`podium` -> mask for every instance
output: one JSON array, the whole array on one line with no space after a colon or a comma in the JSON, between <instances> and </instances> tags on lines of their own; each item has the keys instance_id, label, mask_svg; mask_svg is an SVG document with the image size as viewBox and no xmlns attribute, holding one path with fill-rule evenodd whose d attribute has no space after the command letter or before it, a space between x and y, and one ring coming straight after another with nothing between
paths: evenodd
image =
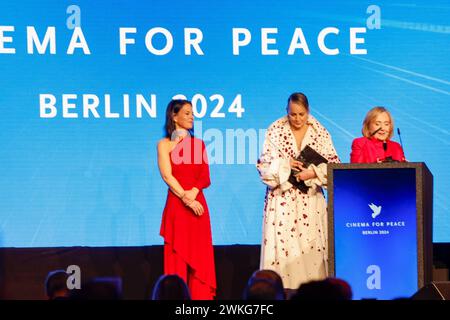
<instances>
[{"instance_id":1,"label":"podium","mask_svg":"<svg viewBox=\"0 0 450 320\"><path fill-rule=\"evenodd\" d=\"M380 164L328 164L328 236L329 258L328 265L329 275L346 280L352 287L354 299L385 299L408 298L432 280L432 237L433 177L425 163L384 163Z\"/></svg>"}]
</instances>

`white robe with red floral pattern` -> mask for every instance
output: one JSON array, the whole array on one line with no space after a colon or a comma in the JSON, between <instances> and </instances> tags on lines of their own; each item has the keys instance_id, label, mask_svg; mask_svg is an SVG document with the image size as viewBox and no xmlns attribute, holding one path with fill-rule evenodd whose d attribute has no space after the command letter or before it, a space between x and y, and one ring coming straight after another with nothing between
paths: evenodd
<instances>
[{"instance_id":1,"label":"white robe with red floral pattern","mask_svg":"<svg viewBox=\"0 0 450 320\"><path fill-rule=\"evenodd\" d=\"M298 288L301 283L325 278L327 274L328 247L327 242L327 213L326 202L322 189L327 183L327 164L310 165L318 177L304 181L309 188L308 194L302 193L288 181L291 172L290 163L290 158L296 158L307 144L327 159L329 163L336 163L340 162L332 142L330 134L313 116L309 115L307 120L308 128L301 144L301 150L298 150L295 138L290 128L287 115L271 124L267 131L262 154L258 161L257 168L264 183L268 186L265 200L260 268L274 270L282 276L284 287L294 289Z\"/></svg>"}]
</instances>

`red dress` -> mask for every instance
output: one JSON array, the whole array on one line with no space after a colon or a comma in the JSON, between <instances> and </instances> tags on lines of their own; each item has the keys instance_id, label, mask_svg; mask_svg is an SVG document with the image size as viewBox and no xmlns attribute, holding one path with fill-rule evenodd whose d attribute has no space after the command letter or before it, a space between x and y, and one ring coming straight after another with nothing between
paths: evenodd
<instances>
[{"instance_id":1,"label":"red dress","mask_svg":"<svg viewBox=\"0 0 450 320\"><path fill-rule=\"evenodd\" d=\"M361 138L354 139L352 144L351 159L351 163L377 163L378 161L382 161L391 156L392 160L404 162L405 160L404 153L402 147L396 142L389 140L386 141L386 147L383 146L383 142L375 138L359 137Z\"/></svg>"},{"instance_id":2,"label":"red dress","mask_svg":"<svg viewBox=\"0 0 450 320\"><path fill-rule=\"evenodd\" d=\"M203 215L198 216L189 208L184 205L180 198L169 190L161 224L160 234L164 239L164 274L177 274L185 280L189 287L192 299L213 299L216 291L216 284L215 269L209 211L202 190L210 185L209 167L204 142L196 138L185 138L174 148L170 154L172 173L184 190L189 190L195 187L200 190L196 198L202 205L204 209Z\"/></svg>"}]
</instances>

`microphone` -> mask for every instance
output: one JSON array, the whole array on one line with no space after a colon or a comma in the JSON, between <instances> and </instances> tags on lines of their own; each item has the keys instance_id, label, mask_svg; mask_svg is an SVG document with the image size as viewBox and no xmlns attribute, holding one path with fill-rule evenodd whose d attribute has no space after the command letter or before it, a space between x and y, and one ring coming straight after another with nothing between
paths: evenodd
<instances>
[{"instance_id":1,"label":"microphone","mask_svg":"<svg viewBox=\"0 0 450 320\"><path fill-rule=\"evenodd\" d=\"M397 131L399 138L402 149L404 150L401 137L400 129L398 128L397 127Z\"/></svg>"},{"instance_id":2,"label":"microphone","mask_svg":"<svg viewBox=\"0 0 450 320\"><path fill-rule=\"evenodd\" d=\"M387 150L387 143L385 139L383 142L383 148L386 153Z\"/></svg>"},{"instance_id":3,"label":"microphone","mask_svg":"<svg viewBox=\"0 0 450 320\"><path fill-rule=\"evenodd\" d=\"M374 136L375 134L381 130L381 127L379 128L372 133L371 132L370 137Z\"/></svg>"}]
</instances>

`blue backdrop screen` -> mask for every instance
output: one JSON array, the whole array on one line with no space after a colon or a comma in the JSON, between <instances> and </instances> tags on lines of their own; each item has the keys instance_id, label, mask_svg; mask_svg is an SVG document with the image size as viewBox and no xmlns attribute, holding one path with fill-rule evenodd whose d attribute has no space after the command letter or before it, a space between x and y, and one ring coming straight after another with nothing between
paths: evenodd
<instances>
[{"instance_id":1,"label":"blue backdrop screen","mask_svg":"<svg viewBox=\"0 0 450 320\"><path fill-rule=\"evenodd\" d=\"M196 135L204 139L210 155L212 186L205 191L211 214L214 244L256 244L261 242L261 226L265 187L260 181L255 165L268 125L285 114L286 100L291 92L302 91L310 98L311 112L330 132L341 161L348 162L352 139L360 135L362 120L369 109L379 104L392 111L396 127L400 127L406 156L409 161L426 162L434 176L434 242L450 242L449 156L450 54L450 8L447 1L378 1L377 5L364 1L238 1L56 1L3 1L0 5L0 247L92 246L133 246L162 244L159 228L167 190L158 173L156 145L161 138L166 106L172 97L181 95L194 102Z\"/></svg>"}]
</instances>

